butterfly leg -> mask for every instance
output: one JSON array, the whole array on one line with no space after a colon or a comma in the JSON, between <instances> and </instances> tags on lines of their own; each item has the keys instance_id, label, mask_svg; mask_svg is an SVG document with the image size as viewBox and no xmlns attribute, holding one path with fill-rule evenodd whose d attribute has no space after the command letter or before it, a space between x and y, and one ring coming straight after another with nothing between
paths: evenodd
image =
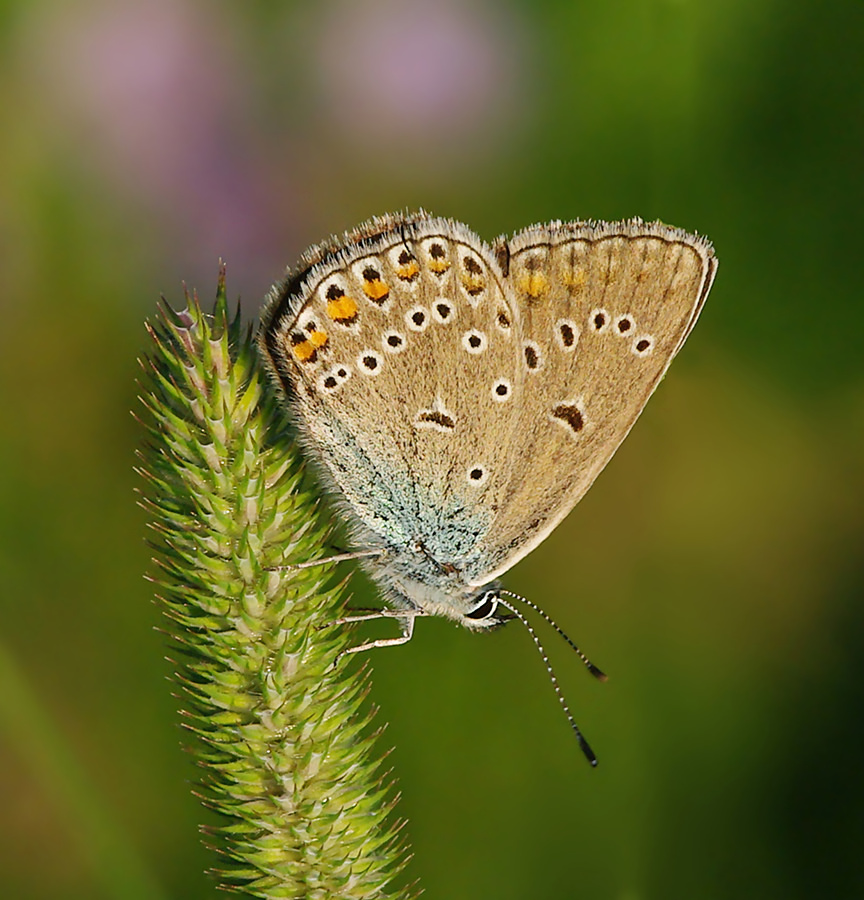
<instances>
[{"instance_id":1,"label":"butterfly leg","mask_svg":"<svg viewBox=\"0 0 864 900\"><path fill-rule=\"evenodd\" d=\"M342 624L370 620L376 618L395 618L399 620L402 632L400 636L393 638L384 638L366 642L350 648L340 653L340 658L345 655L351 654L377 648L400 645L409 642L413 636L415 620L419 616L427 615L421 610L377 610L357 616L349 616L336 620L331 624Z\"/></svg>"},{"instance_id":2,"label":"butterfly leg","mask_svg":"<svg viewBox=\"0 0 864 900\"><path fill-rule=\"evenodd\" d=\"M358 559L375 557L383 555L381 550L371 550L369 551L351 551L300 563L267 567L267 571L277 571L300 570L313 567Z\"/></svg>"},{"instance_id":3,"label":"butterfly leg","mask_svg":"<svg viewBox=\"0 0 864 900\"><path fill-rule=\"evenodd\" d=\"M346 624L371 620L379 618L389 618L404 619L408 617L413 617L426 614L419 610L364 609L357 609L351 610L351 612L359 614L341 617L330 623L334 625L339 624Z\"/></svg>"}]
</instances>

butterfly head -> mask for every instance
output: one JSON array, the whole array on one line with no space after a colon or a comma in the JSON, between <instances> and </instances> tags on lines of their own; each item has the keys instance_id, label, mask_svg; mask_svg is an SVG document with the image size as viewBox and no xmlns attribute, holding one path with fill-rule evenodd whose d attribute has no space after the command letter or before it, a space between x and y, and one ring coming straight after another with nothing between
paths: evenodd
<instances>
[{"instance_id":1,"label":"butterfly head","mask_svg":"<svg viewBox=\"0 0 864 900\"><path fill-rule=\"evenodd\" d=\"M462 624L473 630L492 630L502 626L516 617L501 604L501 596L498 590L484 587L470 599L470 604L467 611L461 614Z\"/></svg>"}]
</instances>

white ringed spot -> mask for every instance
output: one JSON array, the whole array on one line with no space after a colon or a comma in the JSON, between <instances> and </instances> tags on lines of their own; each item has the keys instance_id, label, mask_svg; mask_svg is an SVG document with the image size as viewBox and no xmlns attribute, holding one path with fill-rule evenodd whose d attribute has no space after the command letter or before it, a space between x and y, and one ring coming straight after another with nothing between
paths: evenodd
<instances>
[{"instance_id":1,"label":"white ringed spot","mask_svg":"<svg viewBox=\"0 0 864 900\"><path fill-rule=\"evenodd\" d=\"M440 324L445 324L453 320L455 312L454 304L445 298L440 298L432 304L432 315L436 322Z\"/></svg>"},{"instance_id":2,"label":"white ringed spot","mask_svg":"<svg viewBox=\"0 0 864 900\"><path fill-rule=\"evenodd\" d=\"M404 335L397 331L393 330L389 330L382 334L382 346L386 353L396 354L401 352L406 349L407 343Z\"/></svg>"},{"instance_id":3,"label":"white ringed spot","mask_svg":"<svg viewBox=\"0 0 864 900\"><path fill-rule=\"evenodd\" d=\"M497 311L495 318L495 324L498 330L509 337L512 329L512 324L510 315L508 311L502 308Z\"/></svg>"},{"instance_id":4,"label":"white ringed spot","mask_svg":"<svg viewBox=\"0 0 864 900\"><path fill-rule=\"evenodd\" d=\"M476 487L480 487L484 485L488 479L489 475L488 469L483 464L475 464L468 469L466 473L466 479L469 485Z\"/></svg>"},{"instance_id":5,"label":"white ringed spot","mask_svg":"<svg viewBox=\"0 0 864 900\"><path fill-rule=\"evenodd\" d=\"M382 371L383 365L383 357L378 351L368 348L361 351L357 358L357 365L358 371L367 376L376 376Z\"/></svg>"},{"instance_id":6,"label":"white ringed spot","mask_svg":"<svg viewBox=\"0 0 864 900\"><path fill-rule=\"evenodd\" d=\"M543 358L541 350L538 344L533 341L525 341L523 345L523 352L526 366L528 370L533 372L537 371L543 367Z\"/></svg>"},{"instance_id":7,"label":"white ringed spot","mask_svg":"<svg viewBox=\"0 0 864 900\"><path fill-rule=\"evenodd\" d=\"M505 378L500 378L493 384L491 392L492 399L499 403L507 402L512 397L512 386L509 380Z\"/></svg>"},{"instance_id":8,"label":"white ringed spot","mask_svg":"<svg viewBox=\"0 0 864 900\"><path fill-rule=\"evenodd\" d=\"M636 355L640 357L645 357L651 354L654 348L654 339L652 335L641 335L633 340L631 347L631 351Z\"/></svg>"},{"instance_id":9,"label":"white ringed spot","mask_svg":"<svg viewBox=\"0 0 864 900\"><path fill-rule=\"evenodd\" d=\"M554 330L555 339L561 349L565 352L574 352L580 335L580 329L573 320L562 318L555 323Z\"/></svg>"},{"instance_id":10,"label":"white ringed spot","mask_svg":"<svg viewBox=\"0 0 864 900\"><path fill-rule=\"evenodd\" d=\"M463 334L461 341L463 349L469 353L475 355L481 354L486 350L488 343L485 333L476 329L471 329Z\"/></svg>"},{"instance_id":11,"label":"white ringed spot","mask_svg":"<svg viewBox=\"0 0 864 900\"><path fill-rule=\"evenodd\" d=\"M428 310L421 306L414 306L405 313L405 320L409 329L415 332L423 332L428 326L430 318Z\"/></svg>"},{"instance_id":12,"label":"white ringed spot","mask_svg":"<svg viewBox=\"0 0 864 900\"><path fill-rule=\"evenodd\" d=\"M588 323L591 330L598 334L602 334L608 330L610 322L610 315L605 309L599 308L595 308L588 314Z\"/></svg>"},{"instance_id":13,"label":"white ringed spot","mask_svg":"<svg viewBox=\"0 0 864 900\"><path fill-rule=\"evenodd\" d=\"M635 321L632 315L628 314L617 316L614 322L614 332L620 336L627 337L633 334L635 327Z\"/></svg>"}]
</instances>

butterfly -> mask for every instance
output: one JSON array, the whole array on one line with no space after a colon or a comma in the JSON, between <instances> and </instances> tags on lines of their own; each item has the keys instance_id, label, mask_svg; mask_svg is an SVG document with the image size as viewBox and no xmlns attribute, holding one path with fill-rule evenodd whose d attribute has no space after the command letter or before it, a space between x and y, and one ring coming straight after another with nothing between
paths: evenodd
<instances>
[{"instance_id":1,"label":"butterfly","mask_svg":"<svg viewBox=\"0 0 864 900\"><path fill-rule=\"evenodd\" d=\"M418 615L443 615L473 630L488 630L517 615L528 627L549 668L544 651L524 616L506 599L498 579L549 535L583 496L628 433L697 320L716 273L717 260L707 239L655 222L552 222L486 243L462 223L420 212L372 219L351 232L310 248L269 294L259 332L260 355L285 398L303 445L345 513L355 553L380 588L402 626L402 636L365 643L354 650L408 641ZM573 728L583 740L558 691Z\"/></svg>"}]
</instances>

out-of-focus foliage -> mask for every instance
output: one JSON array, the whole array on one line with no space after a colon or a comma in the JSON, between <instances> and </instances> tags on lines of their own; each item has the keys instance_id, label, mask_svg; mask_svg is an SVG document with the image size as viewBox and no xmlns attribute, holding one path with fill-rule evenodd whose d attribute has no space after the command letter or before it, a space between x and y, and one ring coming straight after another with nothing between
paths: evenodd
<instances>
[{"instance_id":1,"label":"out-of-focus foliage","mask_svg":"<svg viewBox=\"0 0 864 900\"><path fill-rule=\"evenodd\" d=\"M544 606L611 676L598 685L548 636L562 683L601 764L592 772L577 750L526 635L514 625L484 639L435 621L421 622L410 646L375 654L372 696L386 719L415 858L407 870L433 897L844 898L864 894L864 777L859 763L864 695L864 539L864 312L857 261L864 150L864 9L857 0L784 4L771 0L504 1L330 0L313 4L174 0L8 0L0 6L0 397L0 568L3 660L18 675L0 683L0 883L5 897L69 899L109 895L101 834L128 847L128 878L142 896L210 897L214 887L200 874L214 862L199 844L192 764L181 750L157 610L150 602L143 514L134 504L136 359L160 290L179 302L181 278L210 294L220 255L251 319L267 287L307 244L385 210L419 206L464 220L486 237L552 218L644 216L709 234L721 268L701 321L632 435L573 515L506 580ZM358 579L357 604L373 599Z\"/></svg>"}]
</instances>

